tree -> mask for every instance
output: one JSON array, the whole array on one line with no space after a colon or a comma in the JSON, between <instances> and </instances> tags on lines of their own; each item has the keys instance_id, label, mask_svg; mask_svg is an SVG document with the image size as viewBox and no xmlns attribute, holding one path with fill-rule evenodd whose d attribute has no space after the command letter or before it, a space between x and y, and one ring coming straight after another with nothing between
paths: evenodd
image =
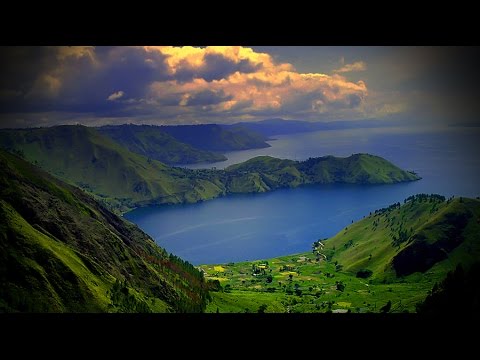
<instances>
[{"instance_id":1,"label":"tree","mask_svg":"<svg viewBox=\"0 0 480 360\"><path fill-rule=\"evenodd\" d=\"M266 308L267 310L267 305L264 304L260 305L260 306L257 311L259 313L265 313Z\"/></svg>"},{"instance_id":2,"label":"tree","mask_svg":"<svg viewBox=\"0 0 480 360\"><path fill-rule=\"evenodd\" d=\"M417 312L429 314L441 314L450 311L460 311L464 313L480 314L480 283L478 280L480 277L480 262L475 262L468 271L465 271L460 263L454 271L450 271L442 282L435 284L432 290L423 303L417 305Z\"/></svg>"},{"instance_id":3,"label":"tree","mask_svg":"<svg viewBox=\"0 0 480 360\"><path fill-rule=\"evenodd\" d=\"M386 305L383 306L380 310L381 312L386 313L390 311L391 307L392 304L390 300L389 300Z\"/></svg>"},{"instance_id":4,"label":"tree","mask_svg":"<svg viewBox=\"0 0 480 360\"><path fill-rule=\"evenodd\" d=\"M267 284L268 283L270 283L274 280L273 279L272 275L268 275L266 279Z\"/></svg>"},{"instance_id":5,"label":"tree","mask_svg":"<svg viewBox=\"0 0 480 360\"><path fill-rule=\"evenodd\" d=\"M356 273L356 277L359 278L369 278L374 273L371 270L367 269L361 269Z\"/></svg>"},{"instance_id":6,"label":"tree","mask_svg":"<svg viewBox=\"0 0 480 360\"><path fill-rule=\"evenodd\" d=\"M208 280L207 285L208 290L211 291L217 292L222 290L222 287L218 279L214 280Z\"/></svg>"},{"instance_id":7,"label":"tree","mask_svg":"<svg viewBox=\"0 0 480 360\"><path fill-rule=\"evenodd\" d=\"M336 290L343 292L345 288L346 285L341 281L337 281L336 284Z\"/></svg>"}]
</instances>

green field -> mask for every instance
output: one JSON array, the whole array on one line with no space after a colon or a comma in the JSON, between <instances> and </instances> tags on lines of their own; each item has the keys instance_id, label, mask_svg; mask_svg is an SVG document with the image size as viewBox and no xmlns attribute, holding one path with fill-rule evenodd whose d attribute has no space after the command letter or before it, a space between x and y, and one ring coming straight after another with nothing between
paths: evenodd
<instances>
[{"instance_id":1,"label":"green field","mask_svg":"<svg viewBox=\"0 0 480 360\"><path fill-rule=\"evenodd\" d=\"M211 265L202 265L207 280L218 282L221 287L220 291L212 292L212 300L207 307L207 312L257 312L262 307L267 312L380 312L387 310L386 305L391 302L388 312L415 312L417 303L422 302L435 284L440 281L459 264L467 268L479 259L480 253L480 200L460 198L446 200L436 196L417 196L407 201L403 206L395 205L372 214L340 231L335 237L314 242L311 252L258 261ZM401 260L407 255L409 267L405 268ZM443 255L437 258L433 257L438 248ZM405 227L407 234L399 237ZM426 248L430 251L418 250Z\"/></svg>"},{"instance_id":2,"label":"green field","mask_svg":"<svg viewBox=\"0 0 480 360\"><path fill-rule=\"evenodd\" d=\"M260 262L249 262L225 265L226 271L222 273L214 272L213 266L205 265L200 267L206 271L206 279L219 280L224 290L217 292L211 292L212 300L207 306L207 312L241 312L257 312L261 305L267 305L265 312L323 312L339 310L355 312L378 312L390 300L392 304L392 311L399 312L407 311L414 312L416 303L423 300L431 289L435 281L441 280L436 276L426 277L419 279L408 279L403 282L383 284L359 278L347 272L337 271L335 264L327 261L315 262L315 255L308 253L300 254L272 259ZM256 276L252 276L252 265L268 262L266 272ZM345 286L342 292L341 286L339 282ZM273 277L269 284L269 276Z\"/></svg>"}]
</instances>

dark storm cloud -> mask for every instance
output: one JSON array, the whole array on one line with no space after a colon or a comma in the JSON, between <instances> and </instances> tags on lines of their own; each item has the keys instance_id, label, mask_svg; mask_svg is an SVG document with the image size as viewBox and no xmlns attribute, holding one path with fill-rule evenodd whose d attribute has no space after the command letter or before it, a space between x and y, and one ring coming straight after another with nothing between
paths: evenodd
<instances>
[{"instance_id":1,"label":"dark storm cloud","mask_svg":"<svg viewBox=\"0 0 480 360\"><path fill-rule=\"evenodd\" d=\"M17 47L1 47L0 66L1 75L0 80L0 89L4 90L8 89L20 92L25 95L31 87L34 80L37 74L49 69L56 60L55 55L48 47L27 47L19 46Z\"/></svg>"},{"instance_id":2,"label":"dark storm cloud","mask_svg":"<svg viewBox=\"0 0 480 360\"><path fill-rule=\"evenodd\" d=\"M281 116L295 113L312 119L324 113L338 109L356 111L367 92L366 84L361 81L352 82L344 76L322 74L315 72L302 73L295 70L292 64L276 62L270 54L257 52L250 48L235 46L198 48L190 47L31 47L3 48L0 62L0 127L8 120L9 124L18 120L22 125L32 121L36 124L57 123L62 120L69 123L78 119L90 119L96 123L98 119L117 118L127 118L142 121L146 118L173 121L208 121L208 117L228 121L229 116L250 119L260 116Z\"/></svg>"},{"instance_id":3,"label":"dark storm cloud","mask_svg":"<svg viewBox=\"0 0 480 360\"><path fill-rule=\"evenodd\" d=\"M14 48L4 49L2 60L0 94L1 111L6 112L20 111L25 112L57 111L94 112L106 113L130 107L132 102L145 98L148 86L153 81L161 81L169 78L162 54L158 53L147 54L142 48L135 48L123 47L117 48L103 47L97 48L89 53L67 55L62 53L62 49L57 48L31 47L18 49ZM106 101L113 93L123 92L123 99L128 101Z\"/></svg>"},{"instance_id":4,"label":"dark storm cloud","mask_svg":"<svg viewBox=\"0 0 480 360\"><path fill-rule=\"evenodd\" d=\"M256 71L261 68L261 64L255 65L250 62L251 61L245 59L241 60L237 63L227 58L220 54L206 54L204 57L205 65L201 77L205 79L206 81L219 80L228 76L236 72L245 73L251 73Z\"/></svg>"},{"instance_id":5,"label":"dark storm cloud","mask_svg":"<svg viewBox=\"0 0 480 360\"><path fill-rule=\"evenodd\" d=\"M29 111L37 111L42 108L40 99L37 97L30 97L27 102L25 100L33 86L38 74L47 71L56 61L55 55L48 47L4 47L1 49L0 64L0 112Z\"/></svg>"},{"instance_id":6,"label":"dark storm cloud","mask_svg":"<svg viewBox=\"0 0 480 360\"><path fill-rule=\"evenodd\" d=\"M192 106L213 105L226 101L230 100L234 97L225 95L224 91L216 92L207 90L207 91L200 92L193 95L188 99L186 105Z\"/></svg>"},{"instance_id":7,"label":"dark storm cloud","mask_svg":"<svg viewBox=\"0 0 480 360\"><path fill-rule=\"evenodd\" d=\"M244 59L237 62L228 58L221 54L212 53L208 53L203 56L202 66L198 67L193 66L186 60L180 61L175 73L175 79L181 82L187 82L193 79L198 78L206 80L208 82L225 78L236 72L247 73L251 73L256 71L261 68L261 64L254 65L248 60Z\"/></svg>"},{"instance_id":8,"label":"dark storm cloud","mask_svg":"<svg viewBox=\"0 0 480 360\"><path fill-rule=\"evenodd\" d=\"M61 49L54 47L12 47L3 49L0 64L1 73L0 82L0 112L8 113L15 112L70 111L76 112L117 113L123 109L131 108L131 104L146 99L150 83L157 81L175 80L186 83L194 78L201 78L207 81L218 80L238 71L248 73L260 68L261 64L254 65L246 59L236 62L219 54L205 54L201 68L194 68L186 61L180 62L173 75L164 60L169 56L157 51L148 52L140 47L97 47L94 52L67 56L61 54ZM203 91L191 97L188 105L212 105L232 98L222 93ZM172 94L156 100L159 105L177 105L181 99L181 94ZM123 93L122 101L104 101L115 93ZM50 83L51 90L46 89Z\"/></svg>"}]
</instances>

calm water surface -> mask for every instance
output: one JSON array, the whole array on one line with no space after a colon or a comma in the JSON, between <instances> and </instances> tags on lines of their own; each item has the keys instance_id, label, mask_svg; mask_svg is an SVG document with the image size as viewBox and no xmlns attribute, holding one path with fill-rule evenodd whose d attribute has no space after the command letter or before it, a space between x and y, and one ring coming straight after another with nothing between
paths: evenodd
<instances>
[{"instance_id":1,"label":"calm water surface","mask_svg":"<svg viewBox=\"0 0 480 360\"><path fill-rule=\"evenodd\" d=\"M378 209L417 193L438 193L447 196L480 196L480 159L479 155L480 128L453 128L435 131L427 129L380 128L330 131L275 136L276 140L270 142L271 148L227 153L228 161L220 163L188 167L224 167L260 155L264 155L301 160L311 157L328 155L345 156L360 152L365 152L381 156L402 168L418 172L424 178L417 182L378 186L344 185L314 186L282 190L261 194L231 196L197 204L137 209L125 215L155 239L159 245L194 264L233 262L266 258L310 250L313 241L334 235L345 226Z\"/></svg>"}]
</instances>

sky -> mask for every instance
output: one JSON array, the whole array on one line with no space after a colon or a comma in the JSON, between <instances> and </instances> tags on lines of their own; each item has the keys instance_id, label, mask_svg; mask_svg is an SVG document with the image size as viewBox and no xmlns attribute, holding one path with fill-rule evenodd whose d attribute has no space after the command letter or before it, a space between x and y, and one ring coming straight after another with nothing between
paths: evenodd
<instances>
[{"instance_id":1,"label":"sky","mask_svg":"<svg viewBox=\"0 0 480 360\"><path fill-rule=\"evenodd\" d=\"M209 123L230 123L277 118L322 122L367 119L400 120L412 125L441 126L445 125L478 124L479 104L479 90L478 57L476 49L455 47L388 47L222 46L202 47L142 46L96 47L92 46L54 47L3 47L0 54L0 127L33 127L78 123L91 126L126 123L167 125Z\"/></svg>"}]
</instances>

